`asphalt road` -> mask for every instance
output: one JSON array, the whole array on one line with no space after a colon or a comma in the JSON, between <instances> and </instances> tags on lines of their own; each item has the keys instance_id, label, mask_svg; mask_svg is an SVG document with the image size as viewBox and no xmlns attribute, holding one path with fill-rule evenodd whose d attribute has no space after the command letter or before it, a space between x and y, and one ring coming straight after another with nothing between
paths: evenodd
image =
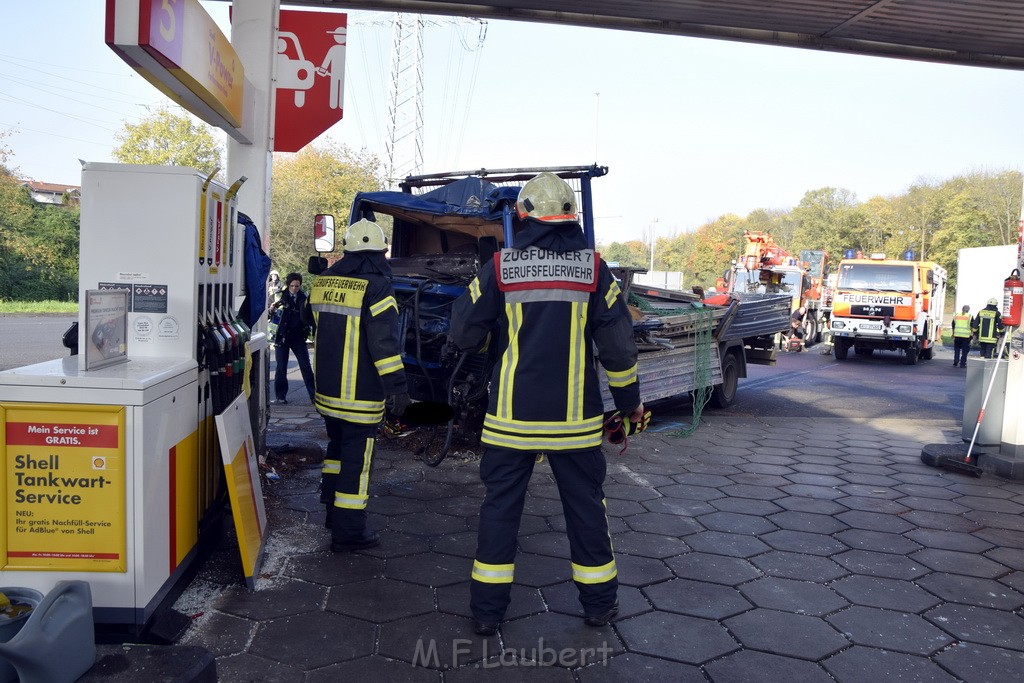
<instances>
[{"instance_id":1,"label":"asphalt road","mask_svg":"<svg viewBox=\"0 0 1024 683\"><path fill-rule=\"evenodd\" d=\"M66 356L70 353L61 343L62 335L77 318L77 314L57 315L17 315L5 314L0 316L0 370L11 369Z\"/></svg>"},{"instance_id":2,"label":"asphalt road","mask_svg":"<svg viewBox=\"0 0 1024 683\"><path fill-rule=\"evenodd\" d=\"M821 355L821 345L799 353L779 353L776 366L748 366L748 377L740 380L736 401L726 410L705 409L708 414L753 417L863 418L867 419L900 418L909 420L962 419L963 411L966 370L952 367L952 349L938 348L932 361L920 361L914 366L903 365L903 356L895 352L877 352L868 358L849 354L848 360L840 362L830 355ZM687 399L673 399L654 404L655 421L675 421L689 423L693 404Z\"/></svg>"},{"instance_id":3,"label":"asphalt road","mask_svg":"<svg viewBox=\"0 0 1024 683\"><path fill-rule=\"evenodd\" d=\"M750 417L833 417L929 419L962 419L966 370L952 367L952 349L937 349L934 359L909 366L903 364L901 355L894 352L875 353L869 358L850 354L848 361L838 362L830 355L820 355L821 345L800 353L779 353L776 367L748 366L748 377L740 380L736 402L727 410L706 409L709 414L723 414ZM75 319L75 315L46 316L9 315L0 317L0 371L68 355L61 343L61 335ZM655 422L688 424L692 415L692 406L688 397L658 402L655 407ZM293 389L301 390L301 380L296 369L292 368Z\"/></svg>"}]
</instances>

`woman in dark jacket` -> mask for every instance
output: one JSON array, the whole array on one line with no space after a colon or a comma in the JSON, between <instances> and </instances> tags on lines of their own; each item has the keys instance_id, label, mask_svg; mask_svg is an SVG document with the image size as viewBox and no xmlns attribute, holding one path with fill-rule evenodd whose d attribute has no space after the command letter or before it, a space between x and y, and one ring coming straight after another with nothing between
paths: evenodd
<instances>
[{"instance_id":1,"label":"woman in dark jacket","mask_svg":"<svg viewBox=\"0 0 1024 683\"><path fill-rule=\"evenodd\" d=\"M288 383L287 376L289 352L294 353L298 365L308 394L312 404L315 391L315 382L307 345L310 328L302 319L302 310L306 301L306 295L301 291L302 279L300 274L294 272L287 275L286 282L286 290L279 300L271 305L270 314L281 308L282 313L275 341L275 353L276 367L274 385L276 404L287 404Z\"/></svg>"}]
</instances>

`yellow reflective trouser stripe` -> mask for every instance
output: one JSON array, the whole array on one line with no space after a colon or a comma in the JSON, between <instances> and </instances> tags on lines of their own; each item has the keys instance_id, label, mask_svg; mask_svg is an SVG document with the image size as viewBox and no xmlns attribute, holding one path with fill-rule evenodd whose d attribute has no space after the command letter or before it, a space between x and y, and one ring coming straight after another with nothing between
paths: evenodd
<instances>
[{"instance_id":1,"label":"yellow reflective trouser stripe","mask_svg":"<svg viewBox=\"0 0 1024 683\"><path fill-rule=\"evenodd\" d=\"M587 304L582 302L573 302L571 306L570 336L569 345L567 397L566 420L570 422L582 420L583 415L583 389L585 373L582 368L586 352L584 328L587 312Z\"/></svg>"},{"instance_id":2,"label":"yellow reflective trouser stripe","mask_svg":"<svg viewBox=\"0 0 1024 683\"><path fill-rule=\"evenodd\" d=\"M600 429L592 431L591 433L568 437L527 436L494 432L485 426L482 434L481 441L488 445L516 450L541 451L553 451L582 449L598 447L601 445L602 435Z\"/></svg>"},{"instance_id":3,"label":"yellow reflective trouser stripe","mask_svg":"<svg viewBox=\"0 0 1024 683\"><path fill-rule=\"evenodd\" d=\"M487 413L485 417L485 426L495 429L514 432L521 432L560 435L575 432L581 433L595 429L600 430L603 426L603 416L599 415L591 418L568 421L554 421L546 422L508 419L504 419Z\"/></svg>"},{"instance_id":4,"label":"yellow reflective trouser stripe","mask_svg":"<svg viewBox=\"0 0 1024 683\"><path fill-rule=\"evenodd\" d=\"M617 283L613 280L610 285L608 291L605 296L605 301L609 309L613 307L616 299L619 295L621 291Z\"/></svg>"},{"instance_id":5,"label":"yellow reflective trouser stripe","mask_svg":"<svg viewBox=\"0 0 1024 683\"><path fill-rule=\"evenodd\" d=\"M382 375L388 374L403 369L403 364L400 356L396 355L375 361L374 364L379 374Z\"/></svg>"},{"instance_id":6,"label":"yellow reflective trouser stripe","mask_svg":"<svg viewBox=\"0 0 1024 683\"><path fill-rule=\"evenodd\" d=\"M617 572L615 561L614 560L602 566L590 567L571 563L573 580L579 583L590 584L604 583L617 576Z\"/></svg>"},{"instance_id":7,"label":"yellow reflective trouser stripe","mask_svg":"<svg viewBox=\"0 0 1024 683\"><path fill-rule=\"evenodd\" d=\"M474 580L486 583L513 583L514 564L508 564L496 565L483 563L475 559L474 562L471 577Z\"/></svg>"},{"instance_id":8,"label":"yellow reflective trouser stripe","mask_svg":"<svg viewBox=\"0 0 1024 683\"><path fill-rule=\"evenodd\" d=\"M348 317L346 321L345 343L342 360L342 379L340 397L344 399L352 399L356 394L356 381L359 356L359 318Z\"/></svg>"},{"instance_id":9,"label":"yellow reflective trouser stripe","mask_svg":"<svg viewBox=\"0 0 1024 683\"><path fill-rule=\"evenodd\" d=\"M365 507L368 496L368 485L374 446L374 438L367 438L364 448L363 459L363 465L360 473L358 495L363 501L362 505Z\"/></svg>"},{"instance_id":10,"label":"yellow reflective trouser stripe","mask_svg":"<svg viewBox=\"0 0 1024 683\"><path fill-rule=\"evenodd\" d=\"M368 497L366 495L350 494L345 494L336 492L334 502L335 507L351 509L366 509Z\"/></svg>"},{"instance_id":11,"label":"yellow reflective trouser stripe","mask_svg":"<svg viewBox=\"0 0 1024 683\"><path fill-rule=\"evenodd\" d=\"M397 303L393 296L389 295L380 301L370 307L369 312L370 310L371 315L375 317L389 308L393 308L397 311Z\"/></svg>"},{"instance_id":12,"label":"yellow reflective trouser stripe","mask_svg":"<svg viewBox=\"0 0 1024 683\"><path fill-rule=\"evenodd\" d=\"M605 370L608 380L609 387L623 387L637 381L637 366L635 363L630 369L619 371Z\"/></svg>"},{"instance_id":13,"label":"yellow reflective trouser stripe","mask_svg":"<svg viewBox=\"0 0 1024 683\"><path fill-rule=\"evenodd\" d=\"M519 358L518 343L518 333L522 319L522 305L506 303L505 310L508 321L508 346L503 355L500 374L499 389L497 404L497 412L500 417L512 417L512 399L515 373Z\"/></svg>"},{"instance_id":14,"label":"yellow reflective trouser stripe","mask_svg":"<svg viewBox=\"0 0 1024 683\"><path fill-rule=\"evenodd\" d=\"M338 474L340 471L340 460L332 460L324 459L322 469L322 474Z\"/></svg>"},{"instance_id":15,"label":"yellow reflective trouser stripe","mask_svg":"<svg viewBox=\"0 0 1024 683\"><path fill-rule=\"evenodd\" d=\"M480 283L478 278L474 278L471 282L468 288L471 297L471 301L475 304L481 295Z\"/></svg>"}]
</instances>

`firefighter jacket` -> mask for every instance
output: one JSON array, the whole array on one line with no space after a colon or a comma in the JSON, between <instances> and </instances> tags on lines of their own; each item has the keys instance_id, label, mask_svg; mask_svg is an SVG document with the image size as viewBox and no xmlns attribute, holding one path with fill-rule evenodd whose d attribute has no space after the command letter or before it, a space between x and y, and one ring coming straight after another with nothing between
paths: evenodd
<instances>
[{"instance_id":1,"label":"firefighter jacket","mask_svg":"<svg viewBox=\"0 0 1024 683\"><path fill-rule=\"evenodd\" d=\"M978 331L978 341L981 343L995 343L997 340L997 334L1003 330L1003 326L1000 314L995 306L990 305L980 311L976 317L973 325Z\"/></svg>"},{"instance_id":2,"label":"firefighter jacket","mask_svg":"<svg viewBox=\"0 0 1024 683\"><path fill-rule=\"evenodd\" d=\"M953 317L952 327L953 337L956 338L968 338L972 336L972 319L969 315L961 313Z\"/></svg>"},{"instance_id":3,"label":"firefighter jacket","mask_svg":"<svg viewBox=\"0 0 1024 683\"><path fill-rule=\"evenodd\" d=\"M617 283L599 256L587 246L578 224L572 223L569 230L544 228L552 231L519 248L502 249L487 263L453 306L452 335L458 348L477 351L491 334L490 349L496 358L481 440L492 447L538 452L579 450L600 447L603 427L603 403L595 356L595 347L617 409L627 413L640 404L636 345L633 338L631 318Z\"/></svg>"},{"instance_id":4,"label":"firefighter jacket","mask_svg":"<svg viewBox=\"0 0 1024 683\"><path fill-rule=\"evenodd\" d=\"M407 393L407 382L400 353L397 306L392 287L384 275L374 272L354 273L351 266L363 256L359 254L347 254L344 258L315 279L309 297L309 313L315 321L314 369L316 380L315 406L320 414L360 424L375 424L382 419L386 395Z\"/></svg>"}]
</instances>

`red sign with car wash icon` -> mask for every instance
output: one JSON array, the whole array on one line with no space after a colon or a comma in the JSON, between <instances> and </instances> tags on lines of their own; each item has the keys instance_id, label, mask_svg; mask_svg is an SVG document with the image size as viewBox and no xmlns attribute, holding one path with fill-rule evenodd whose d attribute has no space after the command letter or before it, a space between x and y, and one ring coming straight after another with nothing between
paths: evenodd
<instances>
[{"instance_id":1,"label":"red sign with car wash icon","mask_svg":"<svg viewBox=\"0 0 1024 683\"><path fill-rule=\"evenodd\" d=\"M296 152L343 118L343 103L347 18L347 14L285 10L279 12L279 27L276 45L276 81L274 151Z\"/></svg>"}]
</instances>

